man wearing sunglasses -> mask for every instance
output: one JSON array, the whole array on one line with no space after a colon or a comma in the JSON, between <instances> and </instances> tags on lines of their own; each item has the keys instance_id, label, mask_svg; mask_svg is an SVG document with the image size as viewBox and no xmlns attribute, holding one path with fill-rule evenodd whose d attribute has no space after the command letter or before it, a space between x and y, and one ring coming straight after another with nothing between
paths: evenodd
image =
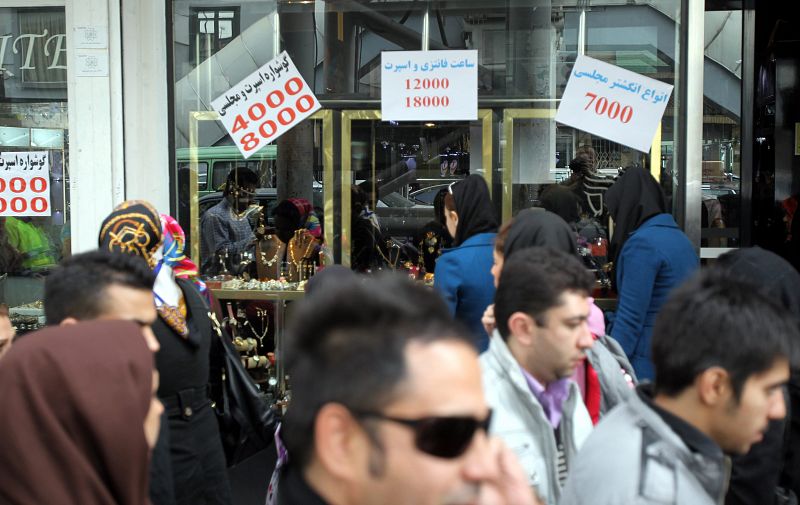
<instances>
[{"instance_id":1,"label":"man wearing sunglasses","mask_svg":"<svg viewBox=\"0 0 800 505\"><path fill-rule=\"evenodd\" d=\"M672 293L657 317L651 342L655 374L655 383L642 385L604 418L586 442L565 486L561 505L640 503L664 503L710 505L724 502L730 465L724 454L744 454L763 437L771 421L782 419L786 413L783 391L796 358L798 335L797 324L788 311L777 306L755 286L730 279L730 273L707 270L695 276ZM776 497L768 503L789 503Z\"/></svg>"},{"instance_id":2,"label":"man wearing sunglasses","mask_svg":"<svg viewBox=\"0 0 800 505\"><path fill-rule=\"evenodd\" d=\"M519 458L530 484L546 504L555 505L559 499L561 487L580 447L592 429L592 423L577 385L569 379L592 345L593 339L587 325L590 308L587 298L594 278L574 256L553 249L536 247L520 251L504 262L495 297L495 314L497 328L491 338L488 350L480 356L484 384L489 404L495 410L491 432L502 437Z\"/></svg>"},{"instance_id":3,"label":"man wearing sunglasses","mask_svg":"<svg viewBox=\"0 0 800 505\"><path fill-rule=\"evenodd\" d=\"M355 278L324 284L296 305L288 336L287 364L292 383L292 399L280 434L288 452L288 463L280 468L277 492L278 505L370 505L374 504L417 505L435 504L526 505L537 503L510 451L495 440L489 440L486 434L492 415L483 397L477 357L470 340L451 318L444 303L435 292L401 278L392 276L364 279Z\"/></svg>"}]
</instances>

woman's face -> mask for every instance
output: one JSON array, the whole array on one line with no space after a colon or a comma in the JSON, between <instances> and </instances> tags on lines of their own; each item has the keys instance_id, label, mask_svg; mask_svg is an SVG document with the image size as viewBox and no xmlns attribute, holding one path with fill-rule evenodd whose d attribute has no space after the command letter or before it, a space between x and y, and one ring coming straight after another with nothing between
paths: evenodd
<instances>
[{"instance_id":1,"label":"woman's face","mask_svg":"<svg viewBox=\"0 0 800 505\"><path fill-rule=\"evenodd\" d=\"M494 285L496 289L498 287L499 281L503 266L504 258L503 254L499 253L495 248L493 251L493 258L494 262L491 269L491 273L494 279Z\"/></svg>"},{"instance_id":2,"label":"woman's face","mask_svg":"<svg viewBox=\"0 0 800 505\"><path fill-rule=\"evenodd\" d=\"M445 209L446 226L449 234L453 238L455 239L458 222L458 216L455 210L451 210Z\"/></svg>"}]
</instances>

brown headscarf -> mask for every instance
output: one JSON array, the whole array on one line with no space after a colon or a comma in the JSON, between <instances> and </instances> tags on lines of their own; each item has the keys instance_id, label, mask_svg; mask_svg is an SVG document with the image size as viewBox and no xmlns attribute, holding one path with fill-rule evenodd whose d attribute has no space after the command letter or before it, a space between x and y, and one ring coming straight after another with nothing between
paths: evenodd
<instances>
[{"instance_id":1,"label":"brown headscarf","mask_svg":"<svg viewBox=\"0 0 800 505\"><path fill-rule=\"evenodd\" d=\"M93 321L67 326L51 327L23 337L0 361L0 397L3 403L0 413L0 466L1 470L0 503L12 505L48 504L71 505L148 505L148 451L143 426L151 401L153 356L146 345L140 329L135 323L119 321Z\"/></svg>"}]
</instances>

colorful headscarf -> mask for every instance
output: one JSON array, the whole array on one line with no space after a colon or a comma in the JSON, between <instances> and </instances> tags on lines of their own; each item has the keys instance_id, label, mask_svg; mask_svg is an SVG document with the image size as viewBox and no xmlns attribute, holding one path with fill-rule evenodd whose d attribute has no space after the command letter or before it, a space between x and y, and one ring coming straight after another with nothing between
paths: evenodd
<instances>
[{"instance_id":1,"label":"colorful headscarf","mask_svg":"<svg viewBox=\"0 0 800 505\"><path fill-rule=\"evenodd\" d=\"M130 200L118 205L102 223L98 240L99 248L115 252L139 255L147 261L151 268L155 267L154 255L162 242L162 227L158 212L149 202L138 200Z\"/></svg>"},{"instance_id":2,"label":"colorful headscarf","mask_svg":"<svg viewBox=\"0 0 800 505\"><path fill-rule=\"evenodd\" d=\"M186 279L192 282L198 290L206 299L210 298L207 286L198 276L198 267L185 253L185 246L186 242L185 233L175 218L169 215L161 214L163 230L163 263L172 269L176 278Z\"/></svg>"},{"instance_id":3,"label":"colorful headscarf","mask_svg":"<svg viewBox=\"0 0 800 505\"><path fill-rule=\"evenodd\" d=\"M99 235L99 247L110 251L142 256L157 275L153 291L156 308L162 320L183 338L189 339L190 335L186 318L185 301L181 289L175 282L176 273L173 266L183 267L182 273L189 279L192 269L196 275L197 269L195 265L188 266L183 259L188 260L183 253L184 233L176 223L168 228L167 223L151 204L145 201L131 200L122 203L103 221ZM175 226L180 230L180 246L173 233ZM166 241L170 244L168 248Z\"/></svg>"},{"instance_id":4,"label":"colorful headscarf","mask_svg":"<svg viewBox=\"0 0 800 505\"><path fill-rule=\"evenodd\" d=\"M296 207L300 214L300 226L309 231L312 236L317 239L321 238L322 230L321 225L319 220L315 213L311 204L307 199L299 198L291 198L287 200Z\"/></svg>"}]
</instances>

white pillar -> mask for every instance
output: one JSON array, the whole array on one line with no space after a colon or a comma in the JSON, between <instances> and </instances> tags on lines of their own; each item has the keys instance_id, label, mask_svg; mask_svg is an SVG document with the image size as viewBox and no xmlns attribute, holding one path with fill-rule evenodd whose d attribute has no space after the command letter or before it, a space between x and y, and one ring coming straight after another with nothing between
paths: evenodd
<instances>
[{"instance_id":1,"label":"white pillar","mask_svg":"<svg viewBox=\"0 0 800 505\"><path fill-rule=\"evenodd\" d=\"M70 218L73 253L96 248L100 222L124 196L124 186L121 72L121 57L119 15L119 0L66 0L67 67L69 126ZM108 34L108 49L76 49L75 30L79 26L90 26ZM88 50L93 54L108 60L108 75L87 77L79 74L77 66L77 53Z\"/></svg>"},{"instance_id":2,"label":"white pillar","mask_svg":"<svg viewBox=\"0 0 800 505\"><path fill-rule=\"evenodd\" d=\"M168 119L169 115L167 69L167 34L165 0L122 1L123 68L125 184L127 199L147 199L162 213L170 213L169 184L169 140Z\"/></svg>"}]
</instances>

